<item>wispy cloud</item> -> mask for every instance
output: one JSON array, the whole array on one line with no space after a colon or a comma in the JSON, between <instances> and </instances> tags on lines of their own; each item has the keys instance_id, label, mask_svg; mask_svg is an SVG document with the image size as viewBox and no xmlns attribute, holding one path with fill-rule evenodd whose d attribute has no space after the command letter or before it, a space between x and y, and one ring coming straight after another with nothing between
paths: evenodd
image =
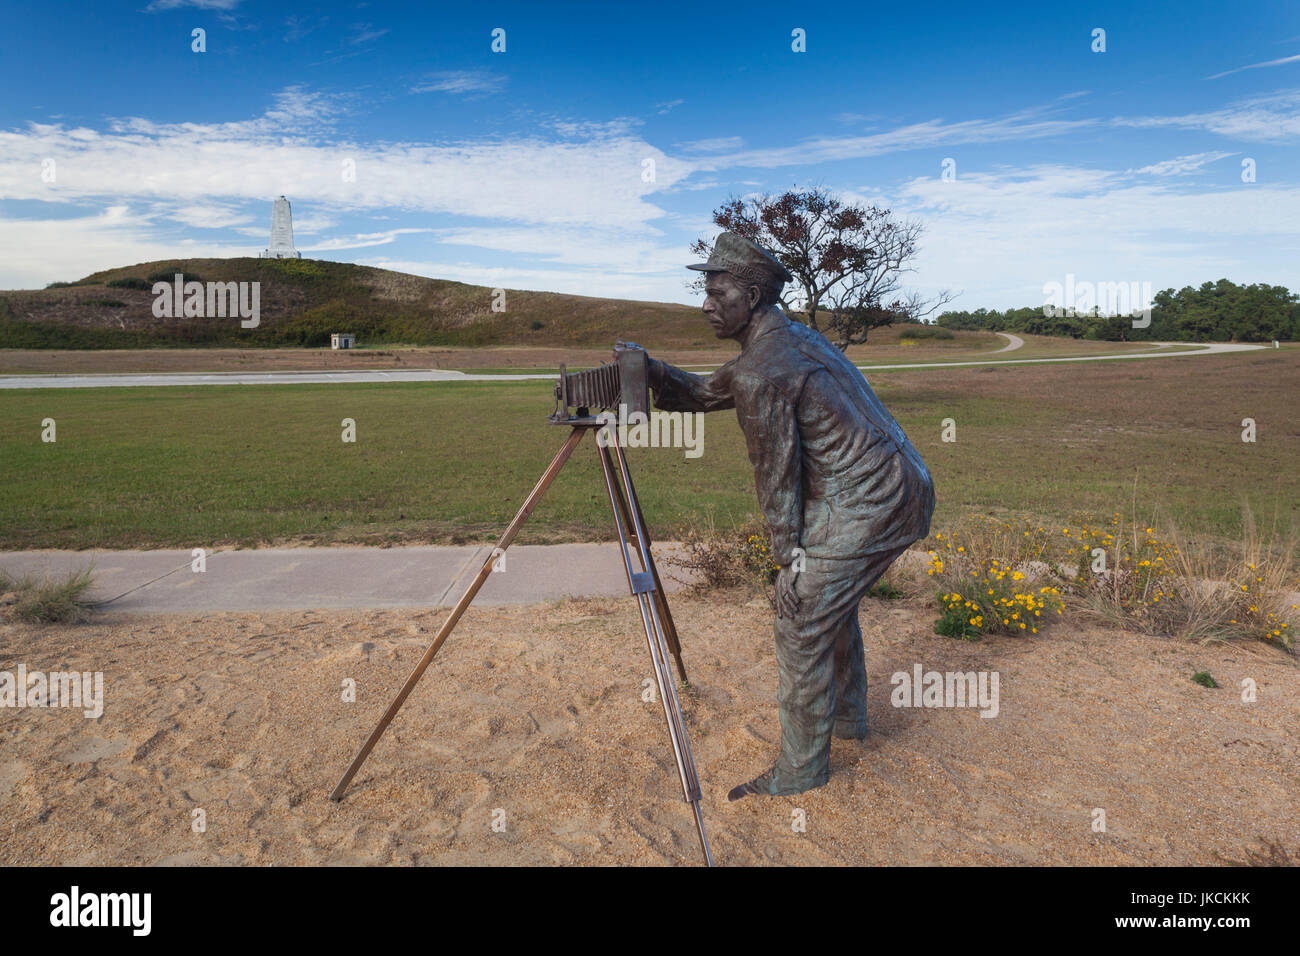
<instances>
[{"instance_id":1,"label":"wispy cloud","mask_svg":"<svg viewBox=\"0 0 1300 956\"><path fill-rule=\"evenodd\" d=\"M291 15L285 19L286 31L284 37L285 42L296 42L323 26L328 18L324 17L313 19L297 15Z\"/></svg>"},{"instance_id":2,"label":"wispy cloud","mask_svg":"<svg viewBox=\"0 0 1300 956\"><path fill-rule=\"evenodd\" d=\"M1217 110L1173 116L1120 117L1110 121L1115 125L1123 127L1198 129L1235 139L1259 142L1280 142L1300 137L1300 89L1290 89L1242 100Z\"/></svg>"},{"instance_id":3,"label":"wispy cloud","mask_svg":"<svg viewBox=\"0 0 1300 956\"><path fill-rule=\"evenodd\" d=\"M960 144L1036 139L1063 135L1100 124L1098 120L1052 118L1047 108L1032 108L999 118L949 122L937 119L911 124L875 134L855 136L826 136L811 138L793 145L736 152L720 156L709 162L711 168L740 166L771 167L808 164L881 155L894 152Z\"/></svg>"},{"instance_id":4,"label":"wispy cloud","mask_svg":"<svg viewBox=\"0 0 1300 956\"><path fill-rule=\"evenodd\" d=\"M1130 171L1136 174L1143 174L1159 176L1182 176L1191 175L1198 172L1206 165L1234 155L1230 152L1207 152L1176 157Z\"/></svg>"},{"instance_id":5,"label":"wispy cloud","mask_svg":"<svg viewBox=\"0 0 1300 956\"><path fill-rule=\"evenodd\" d=\"M506 75L485 71L443 71L426 75L409 89L413 93L444 92L461 95L470 94L492 94L500 92L505 88L508 80Z\"/></svg>"},{"instance_id":6,"label":"wispy cloud","mask_svg":"<svg viewBox=\"0 0 1300 956\"><path fill-rule=\"evenodd\" d=\"M342 237L326 240L300 249L300 251L307 252L329 251L370 247L391 244L399 235L426 233L433 230L426 228L396 228L381 232L355 235L348 237Z\"/></svg>"},{"instance_id":7,"label":"wispy cloud","mask_svg":"<svg viewBox=\"0 0 1300 956\"><path fill-rule=\"evenodd\" d=\"M703 139L673 144L684 152L719 152L739 150L744 146L744 140L738 136L729 136Z\"/></svg>"},{"instance_id":8,"label":"wispy cloud","mask_svg":"<svg viewBox=\"0 0 1300 956\"><path fill-rule=\"evenodd\" d=\"M1247 65L1212 75L1205 79L1211 80L1253 69L1265 68L1300 62L1300 54L1291 56Z\"/></svg>"},{"instance_id":9,"label":"wispy cloud","mask_svg":"<svg viewBox=\"0 0 1300 956\"><path fill-rule=\"evenodd\" d=\"M241 0L154 0L145 8L145 12L156 12L187 7L208 10L229 11L238 6Z\"/></svg>"},{"instance_id":10,"label":"wispy cloud","mask_svg":"<svg viewBox=\"0 0 1300 956\"><path fill-rule=\"evenodd\" d=\"M656 104L657 114L664 115L670 112L671 110L685 102L683 99L676 99L661 103Z\"/></svg>"},{"instance_id":11,"label":"wispy cloud","mask_svg":"<svg viewBox=\"0 0 1300 956\"><path fill-rule=\"evenodd\" d=\"M376 29L369 23L353 24L349 27L353 34L347 38L346 42L350 45L361 45L374 41L390 32L390 28Z\"/></svg>"}]
</instances>

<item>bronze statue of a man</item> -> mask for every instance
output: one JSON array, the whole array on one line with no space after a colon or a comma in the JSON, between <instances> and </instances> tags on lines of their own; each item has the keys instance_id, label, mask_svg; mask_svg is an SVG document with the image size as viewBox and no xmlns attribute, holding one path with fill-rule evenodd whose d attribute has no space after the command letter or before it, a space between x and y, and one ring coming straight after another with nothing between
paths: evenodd
<instances>
[{"instance_id":1,"label":"bronze statue of a man","mask_svg":"<svg viewBox=\"0 0 1300 956\"><path fill-rule=\"evenodd\" d=\"M779 671L778 699L783 751L773 768L728 793L732 801L749 794L788 795L821 786L828 781L831 736L861 739L867 734L865 657L858 617L859 601L910 543L927 536L935 498L927 465L854 365L820 333L787 318L777 305L782 287L793 277L769 251L730 232L718 237L708 262L687 267L707 273L703 310L717 337L737 339L742 353L704 378L651 358L649 368L656 408L671 411L708 412L735 407L755 472L758 500L771 533L773 556L778 563L775 634Z\"/></svg>"}]
</instances>

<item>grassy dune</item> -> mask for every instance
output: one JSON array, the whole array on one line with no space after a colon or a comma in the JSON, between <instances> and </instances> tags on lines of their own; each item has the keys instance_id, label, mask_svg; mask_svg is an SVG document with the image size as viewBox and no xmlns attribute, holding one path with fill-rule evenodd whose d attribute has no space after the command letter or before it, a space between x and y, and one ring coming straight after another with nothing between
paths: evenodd
<instances>
[{"instance_id":1,"label":"grassy dune","mask_svg":"<svg viewBox=\"0 0 1300 956\"><path fill-rule=\"evenodd\" d=\"M225 346L326 346L332 332L354 332L364 344L397 343L451 346L480 346L496 344L563 345L612 340L624 331L658 331L678 345L709 344L708 330L689 306L507 289L503 311L494 311L494 289L339 262L238 258L161 261L102 271L63 287L30 291L0 292L0 333L11 348L113 349L150 347ZM146 284L179 271L198 281L260 282L260 326L243 330L237 318L164 319L153 317L151 289L113 286L125 280Z\"/></svg>"}]
</instances>

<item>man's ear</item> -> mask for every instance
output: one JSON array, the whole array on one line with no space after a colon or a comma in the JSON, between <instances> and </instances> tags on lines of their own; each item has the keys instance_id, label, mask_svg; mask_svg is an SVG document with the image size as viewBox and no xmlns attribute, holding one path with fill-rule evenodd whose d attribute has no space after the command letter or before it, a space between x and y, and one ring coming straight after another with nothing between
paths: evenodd
<instances>
[{"instance_id":1,"label":"man's ear","mask_svg":"<svg viewBox=\"0 0 1300 956\"><path fill-rule=\"evenodd\" d=\"M750 312L757 308L762 298L762 290L756 285L750 285L747 289L747 297L749 304Z\"/></svg>"}]
</instances>

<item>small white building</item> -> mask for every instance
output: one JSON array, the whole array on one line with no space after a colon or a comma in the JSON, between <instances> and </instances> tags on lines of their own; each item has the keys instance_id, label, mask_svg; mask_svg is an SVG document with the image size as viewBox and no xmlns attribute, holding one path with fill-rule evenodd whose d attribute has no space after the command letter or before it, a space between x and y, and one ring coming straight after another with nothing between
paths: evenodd
<instances>
[{"instance_id":1,"label":"small white building","mask_svg":"<svg viewBox=\"0 0 1300 956\"><path fill-rule=\"evenodd\" d=\"M347 333L334 333L331 337L331 348L336 350L341 349L351 349L356 347L356 335Z\"/></svg>"}]
</instances>

